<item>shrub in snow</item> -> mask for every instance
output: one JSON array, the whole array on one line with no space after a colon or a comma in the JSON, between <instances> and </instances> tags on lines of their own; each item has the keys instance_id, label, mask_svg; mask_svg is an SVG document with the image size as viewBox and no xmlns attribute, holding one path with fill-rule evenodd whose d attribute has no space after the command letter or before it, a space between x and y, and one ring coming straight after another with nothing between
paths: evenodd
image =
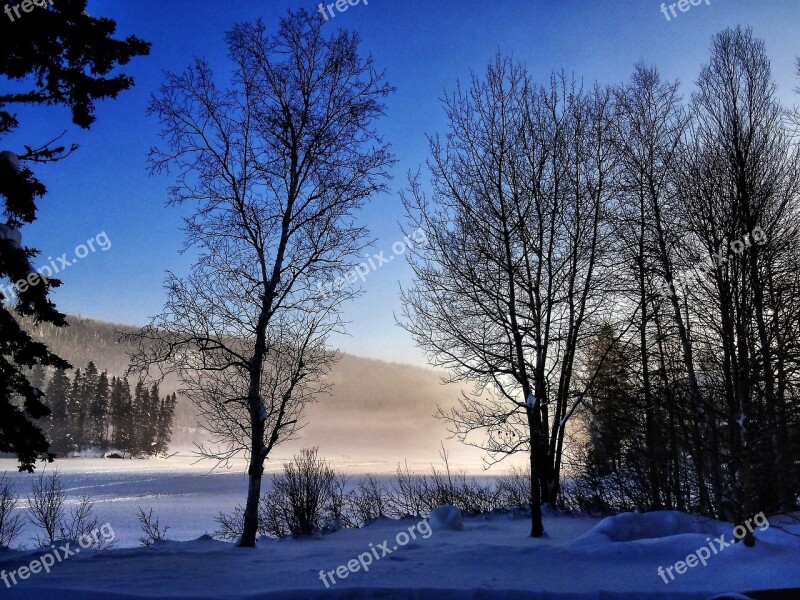
<instances>
[{"instance_id":1,"label":"shrub in snow","mask_svg":"<svg viewBox=\"0 0 800 600\"><path fill-rule=\"evenodd\" d=\"M429 511L431 507L428 506L425 479L424 475L420 477L410 471L406 463L404 471L398 464L395 482L394 482L388 499L391 516L413 515L414 516L421 515Z\"/></svg>"},{"instance_id":2,"label":"shrub in snow","mask_svg":"<svg viewBox=\"0 0 800 600\"><path fill-rule=\"evenodd\" d=\"M359 527L368 525L380 518L388 515L388 495L384 487L380 485L372 475L369 475L359 483L357 488L346 495L344 511L345 520L344 525L352 527Z\"/></svg>"},{"instance_id":3,"label":"shrub in snow","mask_svg":"<svg viewBox=\"0 0 800 600\"><path fill-rule=\"evenodd\" d=\"M498 480L498 507L509 509L516 511L526 511L530 509L530 465L523 468L514 467L505 475L501 476Z\"/></svg>"},{"instance_id":4,"label":"shrub in snow","mask_svg":"<svg viewBox=\"0 0 800 600\"><path fill-rule=\"evenodd\" d=\"M140 523L144 536L139 540L142 546L148 547L153 545L166 539L166 534L169 528L168 526L161 527L158 517L153 517L153 511L152 507L147 514L139 507L137 517Z\"/></svg>"},{"instance_id":5,"label":"shrub in snow","mask_svg":"<svg viewBox=\"0 0 800 600\"><path fill-rule=\"evenodd\" d=\"M56 471L47 476L42 472L33 483L32 495L28 497L29 509L29 521L44 532L44 537L37 534L36 541L39 547L44 547L52 544L60 540L77 540L90 535L98 529L91 498L87 495L80 497L71 510L67 509L67 494L64 488L59 472Z\"/></svg>"},{"instance_id":6,"label":"shrub in snow","mask_svg":"<svg viewBox=\"0 0 800 600\"><path fill-rule=\"evenodd\" d=\"M213 534L212 539L216 538L227 541L234 542L238 541L241 537L244 527L244 507L237 505L234 509L232 513L219 513L215 519L219 527ZM261 498L258 509L259 513L259 526L257 532L259 538L264 537L279 538L289 534L284 532L279 535L273 532L268 531L267 526L271 519L278 518L270 513L270 507L267 503L269 497L265 496Z\"/></svg>"},{"instance_id":7,"label":"shrub in snow","mask_svg":"<svg viewBox=\"0 0 800 600\"><path fill-rule=\"evenodd\" d=\"M9 547L19 535L24 525L24 521L21 512L17 510L19 502L19 496L15 494L7 477L4 473L0 479L0 548Z\"/></svg>"},{"instance_id":8,"label":"shrub in snow","mask_svg":"<svg viewBox=\"0 0 800 600\"><path fill-rule=\"evenodd\" d=\"M344 516L348 495L345 491L347 479L335 472L325 460L318 457L318 449L303 449L300 454L294 456L292 461L284 464L284 472L273 476L271 490L260 499L259 506L259 519L258 536L275 538L296 537L337 531L343 525L350 525L352 521ZM216 518L219 528L213 536L228 541L236 541L241 537L244 527L244 508L238 505L231 514L220 513Z\"/></svg>"},{"instance_id":9,"label":"shrub in snow","mask_svg":"<svg viewBox=\"0 0 800 600\"><path fill-rule=\"evenodd\" d=\"M290 534L294 537L309 535L319 532L335 530L336 524L344 522L343 511L345 500L346 479L336 473L325 460L318 457L318 449L303 449L291 462L284 463L284 473L273 476L272 489L262 500L262 516L264 528L267 534L280 538Z\"/></svg>"},{"instance_id":10,"label":"shrub in snow","mask_svg":"<svg viewBox=\"0 0 800 600\"><path fill-rule=\"evenodd\" d=\"M238 504L234 509L232 513L226 513L220 512L215 519L219 527L214 533L213 537L228 541L235 542L241 537L244 526L244 508ZM264 535L263 527L264 519L259 511L259 534Z\"/></svg>"},{"instance_id":11,"label":"shrub in snow","mask_svg":"<svg viewBox=\"0 0 800 600\"><path fill-rule=\"evenodd\" d=\"M262 497L258 507L258 535L281 539L288 536L297 537L322 533L330 533L349 523L344 514L347 495L344 491L348 480L336 473L326 461L318 457L316 448L301 450L291 461L283 464L283 473L272 476L272 489ZM215 519L220 527L213 535L224 540L237 541L244 530L244 508L238 505L231 514L220 513Z\"/></svg>"},{"instance_id":12,"label":"shrub in snow","mask_svg":"<svg viewBox=\"0 0 800 600\"><path fill-rule=\"evenodd\" d=\"M428 519L431 529L438 531L443 531L447 530L454 531L459 531L463 530L463 522L461 510L457 507L452 505L445 505L436 508L432 511Z\"/></svg>"},{"instance_id":13,"label":"shrub in snow","mask_svg":"<svg viewBox=\"0 0 800 600\"><path fill-rule=\"evenodd\" d=\"M406 515L428 515L436 506L449 505L458 506L465 514L484 514L500 507L502 495L499 486L489 485L483 486L473 478L468 478L464 470L458 471L451 470L446 451L440 454L445 468L440 471L435 467L431 467L431 475L418 475L408 470L407 464L404 468L398 467L396 478L387 501L390 516L399 517Z\"/></svg>"}]
</instances>

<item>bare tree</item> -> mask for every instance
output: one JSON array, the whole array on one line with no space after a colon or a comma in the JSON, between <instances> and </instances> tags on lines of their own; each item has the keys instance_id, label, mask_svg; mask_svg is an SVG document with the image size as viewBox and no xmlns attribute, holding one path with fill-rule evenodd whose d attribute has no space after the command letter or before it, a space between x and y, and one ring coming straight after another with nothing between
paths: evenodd
<instances>
[{"instance_id":1,"label":"bare tree","mask_svg":"<svg viewBox=\"0 0 800 600\"><path fill-rule=\"evenodd\" d=\"M584 393L576 389L573 371L588 325L604 310L598 294L606 229L602 216L612 188L613 162L608 146L611 99L609 90L597 89L587 93L564 77L553 77L549 87L533 86L525 69L499 55L489 66L485 80L474 77L468 91L459 89L445 103L450 126L445 140L430 139L433 194L429 199L416 178L404 200L412 226L425 232L430 245L410 256L416 287L403 293L406 306L403 323L433 364L448 370L453 381L472 382L475 387L452 412L440 413L460 440L486 450L492 462L519 451L529 452L531 468L532 537L542 536L541 504L557 499L565 429Z\"/></svg>"},{"instance_id":2,"label":"bare tree","mask_svg":"<svg viewBox=\"0 0 800 600\"><path fill-rule=\"evenodd\" d=\"M798 394L797 384L800 218L797 199L800 192L800 152L793 116L778 102L765 47L748 29L727 29L713 37L710 60L702 69L690 106L683 105L676 84L662 81L656 70L638 65L630 82L617 90L614 147L619 160L619 201L613 207L616 249L623 258L622 287L606 289L607 294L629 300L629 322L638 326L638 356L624 360L635 364L598 383L602 393L592 398L593 410L584 414L588 432L601 431L600 440L590 439L584 461L579 504L599 490L601 508L621 509L662 504L743 523L757 511L791 511L796 507ZM625 432L619 432L619 396L628 396ZM602 456L603 448L619 449L625 440L635 440L628 451L609 458ZM753 544L754 536L748 533L744 543Z\"/></svg>"},{"instance_id":3,"label":"bare tree","mask_svg":"<svg viewBox=\"0 0 800 600\"><path fill-rule=\"evenodd\" d=\"M354 222L354 213L370 196L384 189L391 156L372 126L384 110L382 102L393 91L371 61L358 58L358 35L342 31L323 37L321 17L299 10L282 19L277 34L269 34L261 21L235 26L226 37L235 68L231 87L219 90L210 67L201 59L181 75L169 74L167 83L152 101L151 112L160 118L165 147L150 154L154 171L176 168L178 176L170 202L194 208L186 223L187 245L200 251L193 273L184 280L170 274L166 310L138 335L139 350L132 358L132 367L142 371L159 364L162 372L177 371L188 395L201 407L218 448L204 448L201 452L224 462L242 451L249 459L249 486L240 546L254 547L259 526L258 506L265 461L273 448L299 430L303 405L327 389L323 377L336 356L324 349L328 334L339 327L338 308L355 293L339 286L333 290L317 285L341 277L364 246L366 231Z\"/></svg>"},{"instance_id":4,"label":"bare tree","mask_svg":"<svg viewBox=\"0 0 800 600\"><path fill-rule=\"evenodd\" d=\"M698 409L702 403L695 373L693 353L678 298L673 292L674 248L680 238L672 175L689 125L688 111L683 106L677 83L663 82L657 70L640 64L636 66L630 82L616 90L616 106L614 148L619 158L620 174L620 198L615 215L616 231L616 245L626 259L623 264L633 265L633 270L621 269L621 276L632 281L629 293L638 308L638 334L639 363L646 429L645 437L651 505L658 508L661 504L660 462L656 439L657 405L665 402L671 415L674 411L671 395L662 402L657 401L651 369L663 377L666 371L651 368L652 339L648 339L648 326L662 312L677 325L683 350L682 357ZM693 451L697 474L697 484L702 498L706 499L699 421L693 419L694 442ZM668 388L662 379L662 389ZM707 500L700 504L708 507Z\"/></svg>"},{"instance_id":5,"label":"bare tree","mask_svg":"<svg viewBox=\"0 0 800 600\"><path fill-rule=\"evenodd\" d=\"M721 32L713 38L710 60L701 71L693 101L693 134L679 171L686 176L679 188L688 226L695 244L715 257L713 268L700 276L689 301L699 307L695 336L710 350L708 362L718 373L723 394L719 413L727 419L728 451L726 508L718 501L719 511L742 523L756 511L757 505L773 510L787 510L793 494L785 480L792 467L783 431L788 428L785 417L794 386L786 368L794 353L787 344L796 329L796 319L787 316L796 313L794 268L799 240L797 200L800 195L800 151L787 126L786 114L776 98L776 88L763 42L754 38L751 31L740 27ZM744 539L752 544L752 534Z\"/></svg>"}]
</instances>

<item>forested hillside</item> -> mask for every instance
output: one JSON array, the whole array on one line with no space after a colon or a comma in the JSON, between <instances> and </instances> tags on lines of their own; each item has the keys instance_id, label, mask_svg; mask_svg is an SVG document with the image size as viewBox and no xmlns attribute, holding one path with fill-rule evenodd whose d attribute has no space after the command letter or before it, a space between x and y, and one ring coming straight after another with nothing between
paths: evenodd
<instances>
[{"instance_id":1,"label":"forested hillside","mask_svg":"<svg viewBox=\"0 0 800 600\"><path fill-rule=\"evenodd\" d=\"M433 416L438 405L451 406L461 394L459 388L441 385L441 375L431 370L343 354L328 377L333 386L331 396L323 396L307 408L306 420L308 424L294 441L281 450L280 457L287 456L301 446L317 445L326 456L337 458L345 464L380 462L389 472L406 459L422 468L437 460L440 441L448 435L444 424ZM76 368L83 370L92 361L99 372L107 371L108 379L124 377L128 362L129 344L119 341L120 334L135 330L133 326L111 323L78 316L69 316L69 328L60 329L46 325L33 328L34 339L45 342L73 365L74 369L67 372L72 381ZM206 440L205 432L198 426L197 412L191 402L177 394L171 446L173 451L191 448L197 443ZM480 464L479 453L454 443L449 446L454 462L477 468ZM160 396L168 396L179 391L175 377L168 377L159 385ZM130 377L130 388L135 398L136 375ZM362 425L365 416L370 426Z\"/></svg>"}]
</instances>

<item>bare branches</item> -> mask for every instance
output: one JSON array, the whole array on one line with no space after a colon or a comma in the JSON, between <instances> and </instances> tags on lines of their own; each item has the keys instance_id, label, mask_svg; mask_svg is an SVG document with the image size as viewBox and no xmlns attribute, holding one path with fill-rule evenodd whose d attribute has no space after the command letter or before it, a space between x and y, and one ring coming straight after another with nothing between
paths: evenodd
<instances>
[{"instance_id":1,"label":"bare branches","mask_svg":"<svg viewBox=\"0 0 800 600\"><path fill-rule=\"evenodd\" d=\"M19 536L24 526L24 517L18 512L19 504L19 495L15 493L10 482L4 473L0 478L0 548L9 548Z\"/></svg>"},{"instance_id":2,"label":"bare branches","mask_svg":"<svg viewBox=\"0 0 800 600\"><path fill-rule=\"evenodd\" d=\"M166 535L169 529L168 526L161 526L158 517L154 517L152 507L147 513L139 506L137 515L143 534L139 541L142 546L147 547L151 546L166 539Z\"/></svg>"},{"instance_id":3,"label":"bare branches","mask_svg":"<svg viewBox=\"0 0 800 600\"><path fill-rule=\"evenodd\" d=\"M302 427L304 406L329 390L324 378L336 356L325 348L329 334L340 329L339 307L358 292L342 289L331 295L313 287L316 281L335 279L348 271L366 242L366 231L355 223L354 214L367 198L385 189L386 170L393 161L372 123L383 114L383 101L392 89L371 62L357 57L358 36L341 32L328 39L321 34L322 19L301 10L282 19L277 35L268 34L263 22L238 24L226 35L234 70L229 88L220 88L209 65L200 58L182 74L171 74L149 108L161 123L164 145L150 152L152 171L177 170L177 181L171 192L171 203L192 206L193 213L185 220L186 246L200 253L191 275L182 279L171 274L165 287L169 296L164 311L137 335L140 347L131 362L135 369L179 373L185 394L199 407L203 425L211 434L211 442L199 448L201 455L223 463L240 454L249 457L250 488L244 514L242 545L253 546L258 528L258 500L264 460L276 445L296 435Z\"/></svg>"},{"instance_id":4,"label":"bare branches","mask_svg":"<svg viewBox=\"0 0 800 600\"><path fill-rule=\"evenodd\" d=\"M431 248L415 252L412 259L417 287L404 292L406 307L403 323L436 366L446 368L455 380L468 380L476 383L475 398L487 411L467 410L468 401L462 402L462 415L449 414L462 438L478 427L488 434L486 449L501 454L526 448L508 428L510 415L527 413L522 389L538 380L543 407L552 400L560 406L567 396L575 346L586 319L599 317L600 306L597 288L604 239L609 233L601 218L609 193L614 163L603 142L609 129L610 95L604 89L585 94L563 76L553 79L549 88L534 87L524 69L498 56L488 69L485 81L474 77L469 90L458 89L445 103L450 126L446 141L430 138L433 198L425 197L415 176L404 199L412 227L426 231ZM478 399L490 387L496 390L497 400ZM555 373L554 389L544 379ZM524 430L524 419L515 422Z\"/></svg>"},{"instance_id":5,"label":"bare branches","mask_svg":"<svg viewBox=\"0 0 800 600\"><path fill-rule=\"evenodd\" d=\"M556 498L565 423L573 415L571 400L578 380L573 374L580 346L589 325L609 319L614 312L600 291L609 278L606 242L611 233L605 214L614 194L617 161L610 150L613 97L609 90L597 87L588 92L563 75L552 77L548 87L534 86L525 68L497 55L482 80L474 76L468 90L459 89L444 102L450 126L445 139L430 138L432 197L425 196L417 177L412 177L409 191L403 198L412 226L425 232L430 245L411 254L416 287L403 293L405 308L402 323L434 364L450 371L452 380L475 382L474 392L449 413L441 413L460 440L487 450L490 464L520 450L531 454L532 536L542 535L540 497L547 502Z\"/></svg>"}]
</instances>

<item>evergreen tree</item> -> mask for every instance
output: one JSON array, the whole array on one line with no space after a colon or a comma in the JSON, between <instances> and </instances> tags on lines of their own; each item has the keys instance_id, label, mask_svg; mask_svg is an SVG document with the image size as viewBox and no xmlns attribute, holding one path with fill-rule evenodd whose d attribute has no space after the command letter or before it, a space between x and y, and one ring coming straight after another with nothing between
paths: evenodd
<instances>
[{"instance_id":1,"label":"evergreen tree","mask_svg":"<svg viewBox=\"0 0 800 600\"><path fill-rule=\"evenodd\" d=\"M46 369L40 364L36 364L30 371L28 378L30 384L33 389L39 390L42 394L41 400L43 405L52 413L52 408L44 393L46 388ZM50 418L46 417L41 423L41 429L49 442L51 439L51 430L52 422Z\"/></svg>"},{"instance_id":2,"label":"evergreen tree","mask_svg":"<svg viewBox=\"0 0 800 600\"><path fill-rule=\"evenodd\" d=\"M54 372L47 387L46 396L51 412L47 429L52 451L56 454L63 454L69 450L67 438L68 428L67 410L70 391L70 380L65 370L58 368Z\"/></svg>"},{"instance_id":3,"label":"evergreen tree","mask_svg":"<svg viewBox=\"0 0 800 600\"><path fill-rule=\"evenodd\" d=\"M97 448L106 449L108 442L106 435L107 429L109 394L110 386L106 370L99 375L97 380L97 384L94 389L89 410L90 424L89 422L90 443Z\"/></svg>"},{"instance_id":4,"label":"evergreen tree","mask_svg":"<svg viewBox=\"0 0 800 600\"><path fill-rule=\"evenodd\" d=\"M40 390L29 381L24 372L37 364L69 369L69 363L52 353L45 344L33 340L24 323L49 323L61 328L67 324L65 315L57 310L49 297L50 290L60 284L58 280L39 275L29 262L38 252L22 245L21 227L36 220L38 202L47 192L29 165L57 161L67 157L76 147L28 144L17 133L10 143L12 148L0 147L0 199L5 221L0 226L0 277L18 284L15 298L7 298L0 292L0 452L11 452L17 455L20 470L33 472L36 458L52 458L47 440L35 421L50 414ZM117 66L127 64L132 57L149 54L149 44L133 36L123 40L113 39L116 24L112 19L92 17L86 10L88 0L72 0L48 4L47 10L37 10L20 20L0 19L0 77L14 83L0 87L0 139L16 131L20 124L15 106L26 106L23 115L31 115L30 106L63 106L70 110L73 124L88 130L94 121L94 101L115 96L133 86L133 80L125 74L110 74Z\"/></svg>"},{"instance_id":5,"label":"evergreen tree","mask_svg":"<svg viewBox=\"0 0 800 600\"><path fill-rule=\"evenodd\" d=\"M159 430L160 406L161 402L158 383L153 383L148 396L145 392L147 398L146 411L146 415L143 420L143 424L145 435L143 450L149 454L155 454L157 451L157 438Z\"/></svg>"},{"instance_id":6,"label":"evergreen tree","mask_svg":"<svg viewBox=\"0 0 800 600\"><path fill-rule=\"evenodd\" d=\"M149 403L149 394L142 380L140 380L136 383L133 404L133 435L132 444L130 451L134 453L139 453L145 451L146 435L147 404Z\"/></svg>"},{"instance_id":7,"label":"evergreen tree","mask_svg":"<svg viewBox=\"0 0 800 600\"><path fill-rule=\"evenodd\" d=\"M168 395L160 402L158 411L155 453L165 453L168 449L171 438L174 414L177 401L177 397L174 392L172 395Z\"/></svg>"},{"instance_id":8,"label":"evergreen tree","mask_svg":"<svg viewBox=\"0 0 800 600\"><path fill-rule=\"evenodd\" d=\"M119 422L117 434L117 447L121 450L131 452L135 452L135 427L133 406L133 402L130 385L127 379L118 379L119 389Z\"/></svg>"},{"instance_id":9,"label":"evergreen tree","mask_svg":"<svg viewBox=\"0 0 800 600\"><path fill-rule=\"evenodd\" d=\"M590 345L587 358L589 373L595 379L585 404L585 417L588 434L589 450L587 459L590 471L600 476L618 472L628 463L626 459L637 452L641 445L634 437L639 429L637 419L637 408L633 392L632 376L628 365L632 364L611 326L603 325Z\"/></svg>"},{"instance_id":10,"label":"evergreen tree","mask_svg":"<svg viewBox=\"0 0 800 600\"><path fill-rule=\"evenodd\" d=\"M109 403L110 421L111 432L110 437L112 446L117 449L122 449L122 434L124 430L124 408L122 378L113 378Z\"/></svg>"},{"instance_id":11,"label":"evergreen tree","mask_svg":"<svg viewBox=\"0 0 800 600\"><path fill-rule=\"evenodd\" d=\"M94 402L94 398L97 390L99 373L94 361L90 361L84 370L81 385L80 401L82 421L78 424L78 428L74 433L81 449L87 448L92 443L94 426L91 415Z\"/></svg>"},{"instance_id":12,"label":"evergreen tree","mask_svg":"<svg viewBox=\"0 0 800 600\"><path fill-rule=\"evenodd\" d=\"M76 451L80 449L80 437L77 432L82 430L85 419L84 407L81 406L83 397L82 373L79 367L75 372L70 390L68 395L67 406L67 426L66 437L69 450Z\"/></svg>"},{"instance_id":13,"label":"evergreen tree","mask_svg":"<svg viewBox=\"0 0 800 600\"><path fill-rule=\"evenodd\" d=\"M46 384L46 371L44 367L40 364L36 364L31 370L29 378L30 385L33 387L44 391Z\"/></svg>"}]
</instances>

